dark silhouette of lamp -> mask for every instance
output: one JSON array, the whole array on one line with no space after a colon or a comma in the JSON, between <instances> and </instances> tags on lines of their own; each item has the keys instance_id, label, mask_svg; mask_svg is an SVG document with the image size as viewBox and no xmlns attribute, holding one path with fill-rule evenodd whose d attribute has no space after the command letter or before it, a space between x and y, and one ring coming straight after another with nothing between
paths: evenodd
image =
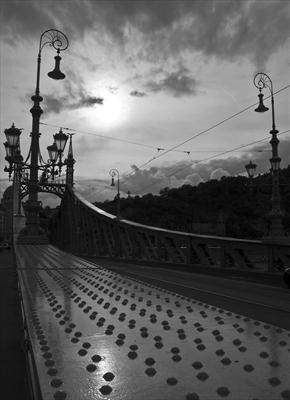
<instances>
[{"instance_id":1,"label":"dark silhouette of lamp","mask_svg":"<svg viewBox=\"0 0 290 400\"><path fill-rule=\"evenodd\" d=\"M258 95L259 99L259 104L257 108L256 107L255 111L261 113L265 112L269 110L270 109L266 107L263 103L263 96L264 96L262 92L260 91L263 89L259 88L260 92Z\"/></svg>"},{"instance_id":2,"label":"dark silhouette of lamp","mask_svg":"<svg viewBox=\"0 0 290 400\"><path fill-rule=\"evenodd\" d=\"M254 177L256 169L256 164L254 164L251 160L245 167L249 177L251 180Z\"/></svg>"},{"instance_id":3,"label":"dark silhouette of lamp","mask_svg":"<svg viewBox=\"0 0 290 400\"><path fill-rule=\"evenodd\" d=\"M50 78L57 80L61 80L65 78L65 74L60 71L60 62L61 58L59 55L60 50L58 48L57 52L57 56L53 57L55 58L55 65L54 70L53 70L47 74Z\"/></svg>"}]
</instances>

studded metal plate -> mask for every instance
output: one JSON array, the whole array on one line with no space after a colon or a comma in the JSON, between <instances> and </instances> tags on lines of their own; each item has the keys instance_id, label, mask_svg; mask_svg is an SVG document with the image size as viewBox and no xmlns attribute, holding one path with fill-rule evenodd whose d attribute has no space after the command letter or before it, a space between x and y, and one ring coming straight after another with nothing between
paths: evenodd
<instances>
[{"instance_id":1,"label":"studded metal plate","mask_svg":"<svg viewBox=\"0 0 290 400\"><path fill-rule=\"evenodd\" d=\"M32 347L36 362L43 399L60 399L91 400L95 399L128 400L216 400L221 399L244 400L290 400L290 332L277 327L253 320L136 280L127 278L50 246L40 246L18 245L16 255Z\"/></svg>"}]
</instances>

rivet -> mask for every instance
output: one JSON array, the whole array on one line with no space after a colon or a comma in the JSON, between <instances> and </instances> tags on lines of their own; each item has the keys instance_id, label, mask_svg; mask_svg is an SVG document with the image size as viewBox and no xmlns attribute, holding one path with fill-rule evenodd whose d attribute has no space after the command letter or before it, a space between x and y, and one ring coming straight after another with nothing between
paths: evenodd
<instances>
[{"instance_id":1,"label":"rivet","mask_svg":"<svg viewBox=\"0 0 290 400\"><path fill-rule=\"evenodd\" d=\"M50 360L46 360L45 363L46 366L49 367L53 366L55 363L53 360L49 359Z\"/></svg>"},{"instance_id":2,"label":"rivet","mask_svg":"<svg viewBox=\"0 0 290 400\"><path fill-rule=\"evenodd\" d=\"M197 361L192 364L192 365L194 369L200 369L204 366L203 365L201 362Z\"/></svg>"},{"instance_id":3,"label":"rivet","mask_svg":"<svg viewBox=\"0 0 290 400\"><path fill-rule=\"evenodd\" d=\"M145 360L145 364L149 366L154 365L155 361L153 358L148 358Z\"/></svg>"},{"instance_id":4,"label":"rivet","mask_svg":"<svg viewBox=\"0 0 290 400\"><path fill-rule=\"evenodd\" d=\"M101 361L102 359L103 358L99 355L94 355L91 357L92 361L96 363Z\"/></svg>"},{"instance_id":5,"label":"rivet","mask_svg":"<svg viewBox=\"0 0 290 400\"><path fill-rule=\"evenodd\" d=\"M58 372L56 368L50 368L47 372L48 374L52 376L57 374L57 372Z\"/></svg>"},{"instance_id":6,"label":"rivet","mask_svg":"<svg viewBox=\"0 0 290 400\"><path fill-rule=\"evenodd\" d=\"M50 386L57 387L61 386L63 382L62 381L61 379L53 379L50 384L52 385Z\"/></svg>"},{"instance_id":7,"label":"rivet","mask_svg":"<svg viewBox=\"0 0 290 400\"><path fill-rule=\"evenodd\" d=\"M247 372L251 372L255 369L254 368L251 364L248 364L244 366L243 369Z\"/></svg>"},{"instance_id":8,"label":"rivet","mask_svg":"<svg viewBox=\"0 0 290 400\"><path fill-rule=\"evenodd\" d=\"M173 386L177 384L177 382L178 382L176 378L172 377L171 377L167 379L167 384L171 386Z\"/></svg>"},{"instance_id":9,"label":"rivet","mask_svg":"<svg viewBox=\"0 0 290 400\"><path fill-rule=\"evenodd\" d=\"M230 365L231 364L231 360L230 359L226 357L227 358L223 358L221 361L222 364L226 365Z\"/></svg>"},{"instance_id":10,"label":"rivet","mask_svg":"<svg viewBox=\"0 0 290 400\"><path fill-rule=\"evenodd\" d=\"M174 354L178 354L180 351L181 350L177 347L173 347L171 350L172 353Z\"/></svg>"},{"instance_id":11,"label":"rivet","mask_svg":"<svg viewBox=\"0 0 290 400\"><path fill-rule=\"evenodd\" d=\"M86 368L88 372L93 372L98 368L93 364L88 364Z\"/></svg>"},{"instance_id":12,"label":"rivet","mask_svg":"<svg viewBox=\"0 0 290 400\"><path fill-rule=\"evenodd\" d=\"M102 386L99 390L103 395L107 395L111 393L112 392L112 388L110 386L106 385Z\"/></svg>"},{"instance_id":13,"label":"rivet","mask_svg":"<svg viewBox=\"0 0 290 400\"><path fill-rule=\"evenodd\" d=\"M122 333L120 333L120 335L119 333L117 337L120 339L125 339L126 335Z\"/></svg>"},{"instance_id":14,"label":"rivet","mask_svg":"<svg viewBox=\"0 0 290 400\"><path fill-rule=\"evenodd\" d=\"M203 381L207 380L209 376L208 375L206 372L201 372L197 374L197 378L202 381Z\"/></svg>"},{"instance_id":15,"label":"rivet","mask_svg":"<svg viewBox=\"0 0 290 400\"><path fill-rule=\"evenodd\" d=\"M138 356L136 352L132 351L128 353L128 358L132 359L133 361Z\"/></svg>"},{"instance_id":16,"label":"rivet","mask_svg":"<svg viewBox=\"0 0 290 400\"><path fill-rule=\"evenodd\" d=\"M186 396L186 400L198 400L200 399L198 395L195 393L188 393Z\"/></svg>"},{"instance_id":17,"label":"rivet","mask_svg":"<svg viewBox=\"0 0 290 400\"><path fill-rule=\"evenodd\" d=\"M219 387L216 392L222 397L224 397L228 396L228 395L230 392L227 387Z\"/></svg>"},{"instance_id":18,"label":"rivet","mask_svg":"<svg viewBox=\"0 0 290 400\"><path fill-rule=\"evenodd\" d=\"M87 342L84 342L82 346L83 348L87 349L91 347L91 344Z\"/></svg>"},{"instance_id":19,"label":"rivet","mask_svg":"<svg viewBox=\"0 0 290 400\"><path fill-rule=\"evenodd\" d=\"M52 354L49 352L47 352L43 354L43 357L47 359L52 358Z\"/></svg>"},{"instance_id":20,"label":"rivet","mask_svg":"<svg viewBox=\"0 0 290 400\"><path fill-rule=\"evenodd\" d=\"M273 367L278 367L279 365L280 364L276 361L271 361L270 363L269 361L269 365L271 365Z\"/></svg>"},{"instance_id":21,"label":"rivet","mask_svg":"<svg viewBox=\"0 0 290 400\"><path fill-rule=\"evenodd\" d=\"M177 354L175 354L172 358L173 361L178 362L182 359L181 356L180 356Z\"/></svg>"},{"instance_id":22,"label":"rivet","mask_svg":"<svg viewBox=\"0 0 290 400\"><path fill-rule=\"evenodd\" d=\"M282 392L281 393L282 398L286 400L290 400L290 390L286 390Z\"/></svg>"},{"instance_id":23,"label":"rivet","mask_svg":"<svg viewBox=\"0 0 290 400\"><path fill-rule=\"evenodd\" d=\"M54 395L54 398L57 400L62 400L66 398L67 396L65 392L61 391L57 391Z\"/></svg>"},{"instance_id":24,"label":"rivet","mask_svg":"<svg viewBox=\"0 0 290 400\"><path fill-rule=\"evenodd\" d=\"M81 356L85 356L87 353L88 352L84 349L80 349L78 352L79 355Z\"/></svg>"},{"instance_id":25,"label":"rivet","mask_svg":"<svg viewBox=\"0 0 290 400\"><path fill-rule=\"evenodd\" d=\"M113 374L114 373L108 372L104 374L103 377L106 381L112 381L114 379L115 375Z\"/></svg>"},{"instance_id":26,"label":"rivet","mask_svg":"<svg viewBox=\"0 0 290 400\"><path fill-rule=\"evenodd\" d=\"M156 374L156 370L153 368L147 368L145 371L146 374L151 377L155 375Z\"/></svg>"},{"instance_id":27,"label":"rivet","mask_svg":"<svg viewBox=\"0 0 290 400\"><path fill-rule=\"evenodd\" d=\"M271 377L273 378L269 378L269 380L268 380L271 385L273 386L277 386L282 382L276 377Z\"/></svg>"}]
</instances>

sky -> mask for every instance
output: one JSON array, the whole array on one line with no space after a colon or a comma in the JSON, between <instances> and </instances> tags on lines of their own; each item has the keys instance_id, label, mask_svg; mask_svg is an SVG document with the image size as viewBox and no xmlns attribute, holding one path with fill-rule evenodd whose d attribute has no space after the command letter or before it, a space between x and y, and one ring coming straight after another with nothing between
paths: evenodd
<instances>
[{"instance_id":1,"label":"sky","mask_svg":"<svg viewBox=\"0 0 290 400\"><path fill-rule=\"evenodd\" d=\"M21 149L24 157L29 150L31 126L31 97L34 93L36 78L36 62L40 36L46 29L59 29L69 38L69 48L61 53L61 69L66 75L65 80L53 81L46 74L53 69L55 52L49 45L42 49L40 88L43 110L40 143L43 158L48 159L46 147L53 142L52 136L63 126L65 133L72 131L75 160L75 188L91 201L101 201L114 198L117 187L111 187L110 168L119 170L121 196L158 192L165 187L176 187L186 184L196 185L200 182L245 172L244 166L250 159L257 164L257 173L269 172L271 113L255 114L258 91L252 82L256 72L264 72L271 77L275 94L276 125L280 133L279 153L282 159L281 168L290 164L290 123L289 119L290 101L290 2L286 0L202 0L103 0L0 0L1 25L0 57L1 71L0 124L4 142L4 130L14 122L17 128L23 128L21 136ZM4 168L4 146L0 147L1 162L0 179L2 190L7 184ZM269 96L270 90L264 89L265 98ZM269 99L265 99L266 106L270 107Z\"/></svg>"}]
</instances>

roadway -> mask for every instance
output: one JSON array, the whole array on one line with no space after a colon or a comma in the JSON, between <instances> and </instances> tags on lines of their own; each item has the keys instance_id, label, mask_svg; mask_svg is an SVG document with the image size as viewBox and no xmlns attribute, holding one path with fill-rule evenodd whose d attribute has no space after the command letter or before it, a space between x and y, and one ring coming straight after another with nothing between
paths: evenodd
<instances>
[{"instance_id":1,"label":"roadway","mask_svg":"<svg viewBox=\"0 0 290 400\"><path fill-rule=\"evenodd\" d=\"M181 270L174 270L149 266L145 266L115 262L109 262L102 260L98 260L98 264L124 275L135 278L166 289L187 297L193 298L202 302L206 303L258 320L290 330L290 291L286 287L280 287L256 283L236 277L227 278L188 272Z\"/></svg>"}]
</instances>

